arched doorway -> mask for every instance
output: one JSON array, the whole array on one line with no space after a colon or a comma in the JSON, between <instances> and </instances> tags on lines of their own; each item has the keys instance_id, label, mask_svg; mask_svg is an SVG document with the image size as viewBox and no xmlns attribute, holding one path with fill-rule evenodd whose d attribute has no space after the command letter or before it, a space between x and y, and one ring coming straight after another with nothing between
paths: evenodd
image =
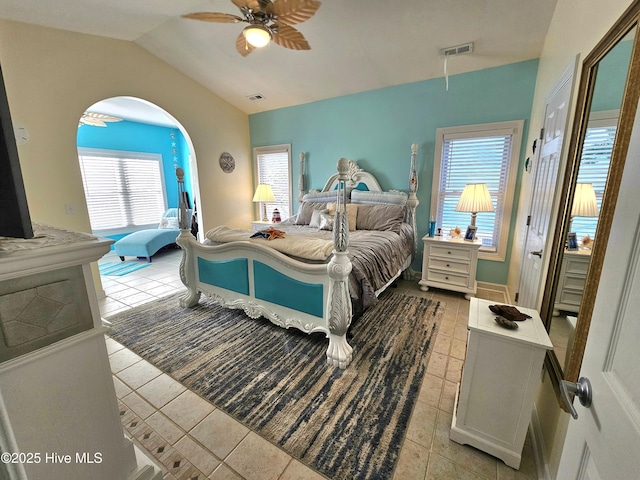
<instances>
[{"instance_id":1,"label":"arched doorway","mask_svg":"<svg viewBox=\"0 0 640 480\"><path fill-rule=\"evenodd\" d=\"M184 127L170 114L153 103L134 97L114 97L97 102L89 107L79 120L77 139L78 153L93 234L117 240L135 231L157 227L164 211L169 208L176 208L179 203L175 171L178 167L185 171L185 188L191 208L198 195L196 164L192 143Z\"/></svg>"}]
</instances>

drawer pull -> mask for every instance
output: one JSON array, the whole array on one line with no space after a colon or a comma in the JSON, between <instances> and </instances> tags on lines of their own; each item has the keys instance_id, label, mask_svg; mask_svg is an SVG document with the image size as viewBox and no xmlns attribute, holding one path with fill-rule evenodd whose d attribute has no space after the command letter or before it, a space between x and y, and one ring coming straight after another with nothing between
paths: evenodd
<instances>
[{"instance_id":1,"label":"drawer pull","mask_svg":"<svg viewBox=\"0 0 640 480\"><path fill-rule=\"evenodd\" d=\"M447 276L444 278L447 280L449 280L449 277Z\"/></svg>"},{"instance_id":2,"label":"drawer pull","mask_svg":"<svg viewBox=\"0 0 640 480\"><path fill-rule=\"evenodd\" d=\"M446 252L450 255L451 253L451 251Z\"/></svg>"},{"instance_id":3,"label":"drawer pull","mask_svg":"<svg viewBox=\"0 0 640 480\"><path fill-rule=\"evenodd\" d=\"M450 264L446 264L446 267L450 267Z\"/></svg>"}]
</instances>

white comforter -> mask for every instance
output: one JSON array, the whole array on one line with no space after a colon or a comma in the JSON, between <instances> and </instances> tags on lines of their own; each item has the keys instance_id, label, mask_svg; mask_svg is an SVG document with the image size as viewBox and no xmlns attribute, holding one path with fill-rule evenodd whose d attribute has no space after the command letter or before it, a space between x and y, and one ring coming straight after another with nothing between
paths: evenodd
<instances>
[{"instance_id":1,"label":"white comforter","mask_svg":"<svg viewBox=\"0 0 640 480\"><path fill-rule=\"evenodd\" d=\"M247 230L229 228L224 226L220 226L209 230L206 234L206 238L215 243L226 243L234 241L246 241L270 247L285 254L295 257L318 261L324 261L332 254L333 248L333 241L325 239L287 233L283 238L277 238L269 240L260 237L250 238L255 232Z\"/></svg>"}]
</instances>

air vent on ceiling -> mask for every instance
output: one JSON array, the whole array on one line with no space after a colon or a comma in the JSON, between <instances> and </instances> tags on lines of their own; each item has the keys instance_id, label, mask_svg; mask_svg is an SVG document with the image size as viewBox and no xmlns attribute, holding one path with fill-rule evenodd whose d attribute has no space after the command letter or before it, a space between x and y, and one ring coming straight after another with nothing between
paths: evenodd
<instances>
[{"instance_id":1,"label":"air vent on ceiling","mask_svg":"<svg viewBox=\"0 0 640 480\"><path fill-rule=\"evenodd\" d=\"M440 54L446 56L450 56L464 54L473 52L473 42L471 42L466 44L450 47L445 48L440 50Z\"/></svg>"},{"instance_id":2,"label":"air vent on ceiling","mask_svg":"<svg viewBox=\"0 0 640 480\"><path fill-rule=\"evenodd\" d=\"M256 93L258 94L255 94L247 96L248 99L253 101L260 100L264 99L264 96L262 94Z\"/></svg>"}]
</instances>

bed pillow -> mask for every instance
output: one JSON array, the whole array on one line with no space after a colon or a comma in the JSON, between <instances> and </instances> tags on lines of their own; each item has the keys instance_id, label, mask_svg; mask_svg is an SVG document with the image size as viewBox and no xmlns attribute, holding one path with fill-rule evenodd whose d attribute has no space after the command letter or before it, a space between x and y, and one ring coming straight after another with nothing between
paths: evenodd
<instances>
[{"instance_id":1,"label":"bed pillow","mask_svg":"<svg viewBox=\"0 0 640 480\"><path fill-rule=\"evenodd\" d=\"M162 218L160 223L158 227L160 229L170 229L175 230L179 229L178 217L164 217L166 218Z\"/></svg>"},{"instance_id":2,"label":"bed pillow","mask_svg":"<svg viewBox=\"0 0 640 480\"><path fill-rule=\"evenodd\" d=\"M346 204L346 208L349 228L349 231L352 231L356 230L357 218L358 205L352 204ZM335 215L336 207L336 203L329 203L325 206L327 206L329 212L332 216Z\"/></svg>"},{"instance_id":3,"label":"bed pillow","mask_svg":"<svg viewBox=\"0 0 640 480\"><path fill-rule=\"evenodd\" d=\"M360 230L398 231L404 219L405 209L404 205L378 205L363 204L358 205L356 229Z\"/></svg>"},{"instance_id":4,"label":"bed pillow","mask_svg":"<svg viewBox=\"0 0 640 480\"><path fill-rule=\"evenodd\" d=\"M351 194L351 202L361 204L389 204L406 205L407 201L407 194L403 192L397 191L376 192L353 190Z\"/></svg>"},{"instance_id":5,"label":"bed pillow","mask_svg":"<svg viewBox=\"0 0 640 480\"><path fill-rule=\"evenodd\" d=\"M321 192L313 191L304 195L302 201L305 202L318 203L331 202L335 202L337 198L337 194L336 191L327 191Z\"/></svg>"},{"instance_id":6,"label":"bed pillow","mask_svg":"<svg viewBox=\"0 0 640 480\"><path fill-rule=\"evenodd\" d=\"M323 210L327 209L327 203L306 202L302 202L298 213L296 219L294 223L297 225L307 225L310 223L312 215L315 210Z\"/></svg>"},{"instance_id":7,"label":"bed pillow","mask_svg":"<svg viewBox=\"0 0 640 480\"><path fill-rule=\"evenodd\" d=\"M320 214L320 224L319 229L322 230L327 230L331 231L333 230L334 220L334 216L328 213L328 212L324 212Z\"/></svg>"},{"instance_id":8,"label":"bed pillow","mask_svg":"<svg viewBox=\"0 0 640 480\"><path fill-rule=\"evenodd\" d=\"M322 210L313 210L311 218L309 222L309 227L318 228L320 228L321 221L321 217L322 213L327 214L328 212L327 208Z\"/></svg>"}]
</instances>

